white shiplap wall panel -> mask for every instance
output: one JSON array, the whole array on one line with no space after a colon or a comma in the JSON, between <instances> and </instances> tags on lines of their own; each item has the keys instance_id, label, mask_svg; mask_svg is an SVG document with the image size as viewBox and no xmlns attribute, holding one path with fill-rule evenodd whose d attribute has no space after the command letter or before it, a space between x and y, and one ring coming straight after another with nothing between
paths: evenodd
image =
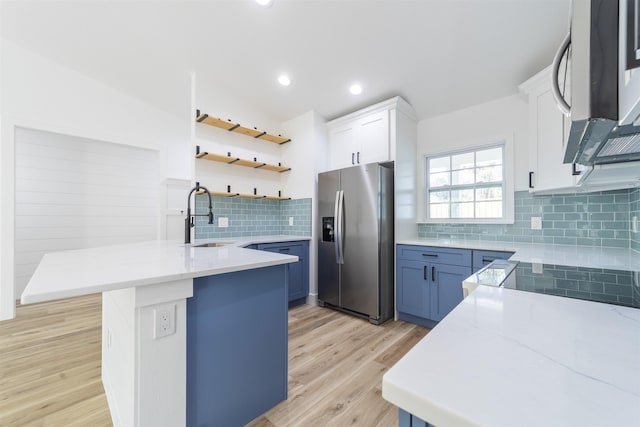
<instances>
[{"instance_id":1,"label":"white shiplap wall panel","mask_svg":"<svg viewBox=\"0 0 640 427\"><path fill-rule=\"evenodd\" d=\"M34 130L17 128L16 132L15 251L16 296L20 295L44 254L50 252L150 240L158 238L159 224L160 194L159 155L156 151Z\"/></svg>"}]
</instances>

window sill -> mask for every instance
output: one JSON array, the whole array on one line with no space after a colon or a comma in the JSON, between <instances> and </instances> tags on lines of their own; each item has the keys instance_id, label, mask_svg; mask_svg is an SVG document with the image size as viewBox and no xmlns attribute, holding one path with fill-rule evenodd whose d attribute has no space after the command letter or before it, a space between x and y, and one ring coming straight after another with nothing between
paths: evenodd
<instances>
[{"instance_id":1,"label":"window sill","mask_svg":"<svg viewBox=\"0 0 640 427\"><path fill-rule=\"evenodd\" d=\"M463 225L468 224L500 224L505 225L510 224L514 224L514 218L502 218L498 219L425 219L417 221L418 224L451 224L449 225L459 224Z\"/></svg>"}]
</instances>

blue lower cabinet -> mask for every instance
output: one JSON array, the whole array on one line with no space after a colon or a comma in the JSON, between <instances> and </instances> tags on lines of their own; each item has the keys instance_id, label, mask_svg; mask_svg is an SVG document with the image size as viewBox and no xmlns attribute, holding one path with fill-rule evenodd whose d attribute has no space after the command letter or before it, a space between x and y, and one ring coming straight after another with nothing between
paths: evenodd
<instances>
[{"instance_id":1,"label":"blue lower cabinet","mask_svg":"<svg viewBox=\"0 0 640 427\"><path fill-rule=\"evenodd\" d=\"M432 328L463 300L462 281L471 275L471 250L444 248L440 254L440 248L399 245L397 249L396 272L396 305L400 319ZM451 265L446 262L464 262L464 265Z\"/></svg>"},{"instance_id":2,"label":"blue lower cabinet","mask_svg":"<svg viewBox=\"0 0 640 427\"><path fill-rule=\"evenodd\" d=\"M471 267L466 267L441 264L431 264L431 271L432 284L431 291L432 292L430 314L429 319L436 321L440 321L463 300L462 281L471 275Z\"/></svg>"},{"instance_id":3,"label":"blue lower cabinet","mask_svg":"<svg viewBox=\"0 0 640 427\"><path fill-rule=\"evenodd\" d=\"M309 291L309 241L294 241L291 242L267 243L258 245L256 249L261 250L298 256L298 262L287 264L288 276L288 300L292 305L305 302Z\"/></svg>"},{"instance_id":4,"label":"blue lower cabinet","mask_svg":"<svg viewBox=\"0 0 640 427\"><path fill-rule=\"evenodd\" d=\"M399 427L434 427L434 426L415 416L399 408L399 424L398 422Z\"/></svg>"},{"instance_id":5,"label":"blue lower cabinet","mask_svg":"<svg viewBox=\"0 0 640 427\"><path fill-rule=\"evenodd\" d=\"M251 244L247 246L244 248L251 249L258 249L258 245L256 244Z\"/></svg>"},{"instance_id":6,"label":"blue lower cabinet","mask_svg":"<svg viewBox=\"0 0 640 427\"><path fill-rule=\"evenodd\" d=\"M192 298L187 299L187 419L186 426L242 426L287 398L288 355L287 350L287 323L288 309L286 289L286 269L284 265L273 266L194 279Z\"/></svg>"},{"instance_id":7,"label":"blue lower cabinet","mask_svg":"<svg viewBox=\"0 0 640 427\"><path fill-rule=\"evenodd\" d=\"M428 280L427 275L428 264L424 262L402 259L398 259L396 265L397 286L396 305L398 311L404 313L425 318L429 318L431 304L430 300L432 297Z\"/></svg>"}]
</instances>

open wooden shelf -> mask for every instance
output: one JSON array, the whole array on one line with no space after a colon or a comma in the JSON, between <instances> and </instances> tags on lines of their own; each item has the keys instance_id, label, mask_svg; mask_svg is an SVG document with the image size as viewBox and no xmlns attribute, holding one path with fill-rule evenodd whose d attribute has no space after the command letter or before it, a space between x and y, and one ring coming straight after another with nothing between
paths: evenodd
<instances>
[{"instance_id":1,"label":"open wooden shelf","mask_svg":"<svg viewBox=\"0 0 640 427\"><path fill-rule=\"evenodd\" d=\"M290 200L290 197L278 196L274 196L253 194L230 192L222 192L210 191L211 196L231 197L246 198L255 199L278 200ZM206 193L202 190L195 192L196 195L201 195Z\"/></svg>"},{"instance_id":2,"label":"open wooden shelf","mask_svg":"<svg viewBox=\"0 0 640 427\"><path fill-rule=\"evenodd\" d=\"M259 130L256 128L249 128L241 125L230 120L225 120L218 118L212 117L206 114L201 114L199 109L196 113L196 122L205 124L252 137L256 139L260 139L278 144L283 144L291 141L292 140L281 135L275 135Z\"/></svg>"},{"instance_id":3,"label":"open wooden shelf","mask_svg":"<svg viewBox=\"0 0 640 427\"><path fill-rule=\"evenodd\" d=\"M291 170L291 168L280 165L282 164L275 165L257 161L255 160L247 160L231 156L229 152L226 156L219 154L205 152L201 152L199 146L197 146L195 158L208 160L241 166L277 172L285 172Z\"/></svg>"}]
</instances>

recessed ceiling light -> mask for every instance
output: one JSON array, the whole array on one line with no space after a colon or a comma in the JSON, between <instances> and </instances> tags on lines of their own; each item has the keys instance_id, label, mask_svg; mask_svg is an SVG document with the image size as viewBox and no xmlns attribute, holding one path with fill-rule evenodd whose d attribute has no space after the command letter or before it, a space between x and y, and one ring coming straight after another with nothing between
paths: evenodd
<instances>
[{"instance_id":1,"label":"recessed ceiling light","mask_svg":"<svg viewBox=\"0 0 640 427\"><path fill-rule=\"evenodd\" d=\"M352 84L349 89L349 92L354 95L358 95L362 93L363 90L361 85L359 84Z\"/></svg>"},{"instance_id":2,"label":"recessed ceiling light","mask_svg":"<svg viewBox=\"0 0 640 427\"><path fill-rule=\"evenodd\" d=\"M282 75L278 77L278 81L281 85L285 86L289 86L291 83L290 78L286 75Z\"/></svg>"},{"instance_id":3,"label":"recessed ceiling light","mask_svg":"<svg viewBox=\"0 0 640 427\"><path fill-rule=\"evenodd\" d=\"M268 7L272 4L273 0L256 0L256 2L260 5L264 7Z\"/></svg>"}]
</instances>

